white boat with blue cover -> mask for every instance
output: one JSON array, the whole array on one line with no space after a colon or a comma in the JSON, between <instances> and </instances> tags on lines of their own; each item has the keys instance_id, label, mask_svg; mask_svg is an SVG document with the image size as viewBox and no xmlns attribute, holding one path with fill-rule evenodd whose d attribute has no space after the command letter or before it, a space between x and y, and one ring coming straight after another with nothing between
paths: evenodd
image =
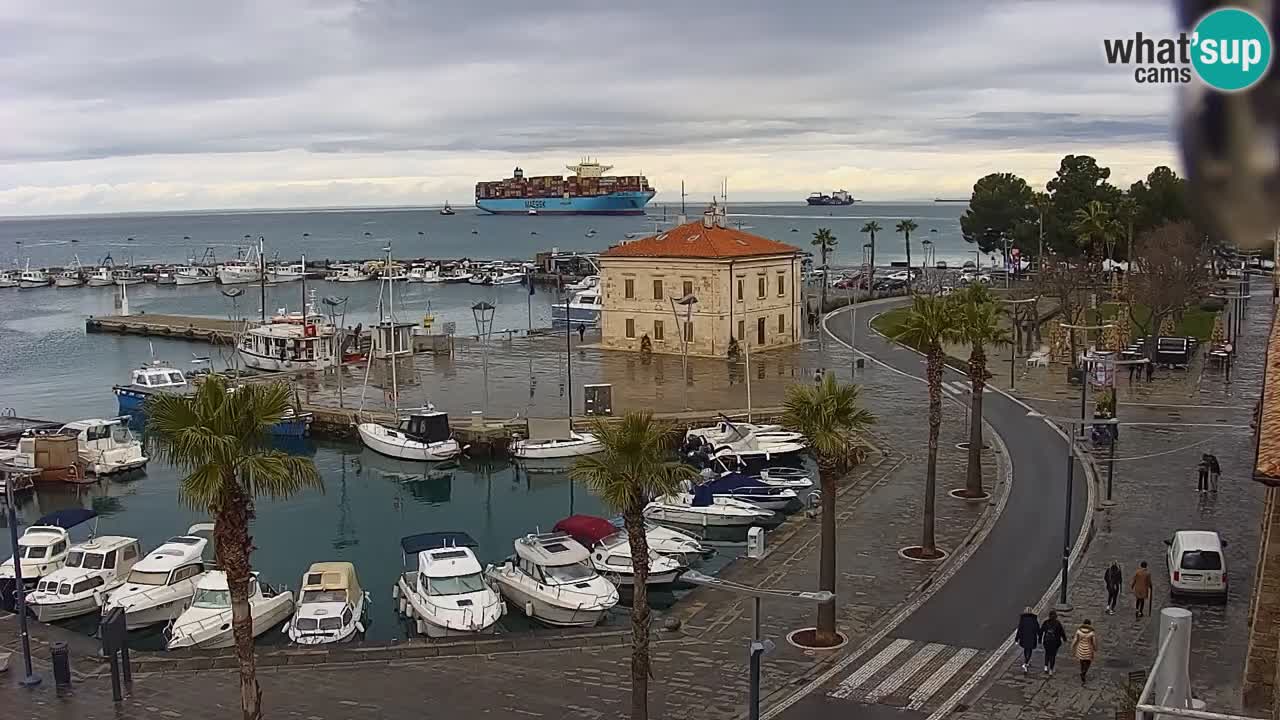
<instances>
[{"instance_id":1,"label":"white boat with blue cover","mask_svg":"<svg viewBox=\"0 0 1280 720\"><path fill-rule=\"evenodd\" d=\"M751 503L725 496L715 496L707 486L699 486L694 488L692 493L677 493L656 498L644 508L644 517L657 522L667 522L681 525L738 527L771 523L775 521L775 514Z\"/></svg>"},{"instance_id":2,"label":"white boat with blue cover","mask_svg":"<svg viewBox=\"0 0 1280 720\"><path fill-rule=\"evenodd\" d=\"M464 532L433 532L407 536L401 539L403 561L406 566L393 589L399 613L413 622L417 633L429 637L441 637L491 633L496 630L497 622L506 613L506 607L499 592L490 585L473 551L478 543ZM415 569L407 569L411 559Z\"/></svg>"},{"instance_id":3,"label":"white boat with blue cover","mask_svg":"<svg viewBox=\"0 0 1280 720\"><path fill-rule=\"evenodd\" d=\"M729 473L715 478L703 483L717 497L727 497L748 502L765 510L783 511L797 501L797 493L791 488L772 486L761 482L756 478L751 478L739 473Z\"/></svg>"}]
</instances>

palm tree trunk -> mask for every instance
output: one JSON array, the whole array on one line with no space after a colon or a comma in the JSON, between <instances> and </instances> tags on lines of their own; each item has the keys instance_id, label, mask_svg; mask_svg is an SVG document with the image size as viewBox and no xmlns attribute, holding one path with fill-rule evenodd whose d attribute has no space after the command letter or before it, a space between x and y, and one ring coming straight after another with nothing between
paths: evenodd
<instances>
[{"instance_id":1,"label":"palm tree trunk","mask_svg":"<svg viewBox=\"0 0 1280 720\"><path fill-rule=\"evenodd\" d=\"M821 490L820 545L820 564L819 589L828 591L834 594L836 589L836 501L836 485L837 467L828 459L820 456L818 460ZM818 605L818 610L815 637L815 644L819 646L833 646L837 644L835 599Z\"/></svg>"},{"instance_id":2,"label":"palm tree trunk","mask_svg":"<svg viewBox=\"0 0 1280 720\"><path fill-rule=\"evenodd\" d=\"M936 554L935 525L935 502L938 447L941 419L941 408L942 354L941 349L932 349L927 355L927 372L929 403L929 431L923 521L922 555L926 558L933 558Z\"/></svg>"},{"instance_id":3,"label":"palm tree trunk","mask_svg":"<svg viewBox=\"0 0 1280 720\"><path fill-rule=\"evenodd\" d=\"M823 315L826 311L827 301L827 292L828 280L827 275L828 271L827 262L828 248L825 240L821 246L821 258L823 269L822 284L820 300L821 306L819 312L819 316Z\"/></svg>"},{"instance_id":4,"label":"palm tree trunk","mask_svg":"<svg viewBox=\"0 0 1280 720\"><path fill-rule=\"evenodd\" d=\"M252 512L249 498L238 492L226 499L216 514L215 521L216 550L219 564L226 574L231 601L232 626L239 671L243 720L261 720L261 690L256 679L256 661L253 644L253 630L248 598L249 592L251 539L249 535L249 522ZM223 484L230 486L237 484L234 479L226 479Z\"/></svg>"},{"instance_id":5,"label":"palm tree trunk","mask_svg":"<svg viewBox=\"0 0 1280 720\"><path fill-rule=\"evenodd\" d=\"M908 294L911 295L912 285L913 284L911 251L910 234L909 232L904 232L905 242L907 269L907 286Z\"/></svg>"},{"instance_id":6,"label":"palm tree trunk","mask_svg":"<svg viewBox=\"0 0 1280 720\"><path fill-rule=\"evenodd\" d=\"M875 234L873 231L870 235L870 264L867 288L868 292L874 292L874 275L876 266L875 259L876 247L875 238Z\"/></svg>"},{"instance_id":7,"label":"palm tree trunk","mask_svg":"<svg viewBox=\"0 0 1280 720\"><path fill-rule=\"evenodd\" d=\"M970 425L967 469L966 478L966 496L973 498L983 497L981 454L983 447L983 430L982 425L984 392L986 380L985 352L981 346L975 345L971 352L968 371L971 382Z\"/></svg>"},{"instance_id":8,"label":"palm tree trunk","mask_svg":"<svg viewBox=\"0 0 1280 720\"><path fill-rule=\"evenodd\" d=\"M649 556L643 512L644 502L640 501L631 505L623 514L624 526L627 533L633 562L634 582L631 614L632 632L631 681L631 720L648 720L647 698L650 669L650 610L647 593L647 579L649 575Z\"/></svg>"}]
</instances>

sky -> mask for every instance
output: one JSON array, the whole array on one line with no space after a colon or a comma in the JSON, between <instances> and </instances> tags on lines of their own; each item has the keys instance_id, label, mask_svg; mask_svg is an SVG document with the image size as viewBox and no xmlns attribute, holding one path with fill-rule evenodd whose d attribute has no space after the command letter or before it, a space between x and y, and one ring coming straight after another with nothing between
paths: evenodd
<instances>
[{"instance_id":1,"label":"sky","mask_svg":"<svg viewBox=\"0 0 1280 720\"><path fill-rule=\"evenodd\" d=\"M507 177L517 163L531 174L555 174L587 154L615 167L614 174L646 174L663 200L677 201L682 180L693 197L713 194L726 178L731 201L798 200L811 192L845 188L864 200L900 200L969 196L974 180L989 172L1012 171L1041 187L1066 153L1093 154L1126 185L1159 164L1177 165L1171 134L1172 89L1135 84L1131 71L1104 63L1102 38L1173 32L1172 1L899 0L752 0L689 2L350 0L112 0L5 0L0 5L0 215L323 206L469 204L477 181Z\"/></svg>"}]
</instances>

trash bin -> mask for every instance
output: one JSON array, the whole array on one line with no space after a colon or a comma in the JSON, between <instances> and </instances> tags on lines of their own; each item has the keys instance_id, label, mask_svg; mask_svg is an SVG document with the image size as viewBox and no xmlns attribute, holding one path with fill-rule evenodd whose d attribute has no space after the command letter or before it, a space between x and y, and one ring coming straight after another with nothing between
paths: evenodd
<instances>
[{"instance_id":1,"label":"trash bin","mask_svg":"<svg viewBox=\"0 0 1280 720\"><path fill-rule=\"evenodd\" d=\"M69 648L65 642L53 642L51 646L51 660L56 687L61 688L68 688L71 684L71 675L69 657Z\"/></svg>"}]
</instances>

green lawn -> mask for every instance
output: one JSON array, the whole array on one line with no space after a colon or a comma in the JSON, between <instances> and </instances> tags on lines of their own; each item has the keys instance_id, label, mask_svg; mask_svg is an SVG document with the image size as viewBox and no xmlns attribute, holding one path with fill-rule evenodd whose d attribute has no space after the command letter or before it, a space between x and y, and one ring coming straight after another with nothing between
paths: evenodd
<instances>
[{"instance_id":1,"label":"green lawn","mask_svg":"<svg viewBox=\"0 0 1280 720\"><path fill-rule=\"evenodd\" d=\"M1175 324L1174 335L1193 336L1203 341L1210 338L1217 313L1205 310L1197 306L1184 311L1181 321ZM1123 306L1117 303L1105 303L1100 306L1098 314L1094 316L1093 323L1098 320L1107 321L1115 319L1119 312L1126 312ZM1134 322L1131 326L1135 335L1142 333L1141 326L1149 322L1150 309L1141 305L1135 305L1133 310ZM1153 328L1151 332L1158 334L1160 328Z\"/></svg>"},{"instance_id":2,"label":"green lawn","mask_svg":"<svg viewBox=\"0 0 1280 720\"><path fill-rule=\"evenodd\" d=\"M881 314L874 318L871 322L871 326L876 330L890 339L894 339L901 331L910 310L910 307L900 307Z\"/></svg>"}]
</instances>

